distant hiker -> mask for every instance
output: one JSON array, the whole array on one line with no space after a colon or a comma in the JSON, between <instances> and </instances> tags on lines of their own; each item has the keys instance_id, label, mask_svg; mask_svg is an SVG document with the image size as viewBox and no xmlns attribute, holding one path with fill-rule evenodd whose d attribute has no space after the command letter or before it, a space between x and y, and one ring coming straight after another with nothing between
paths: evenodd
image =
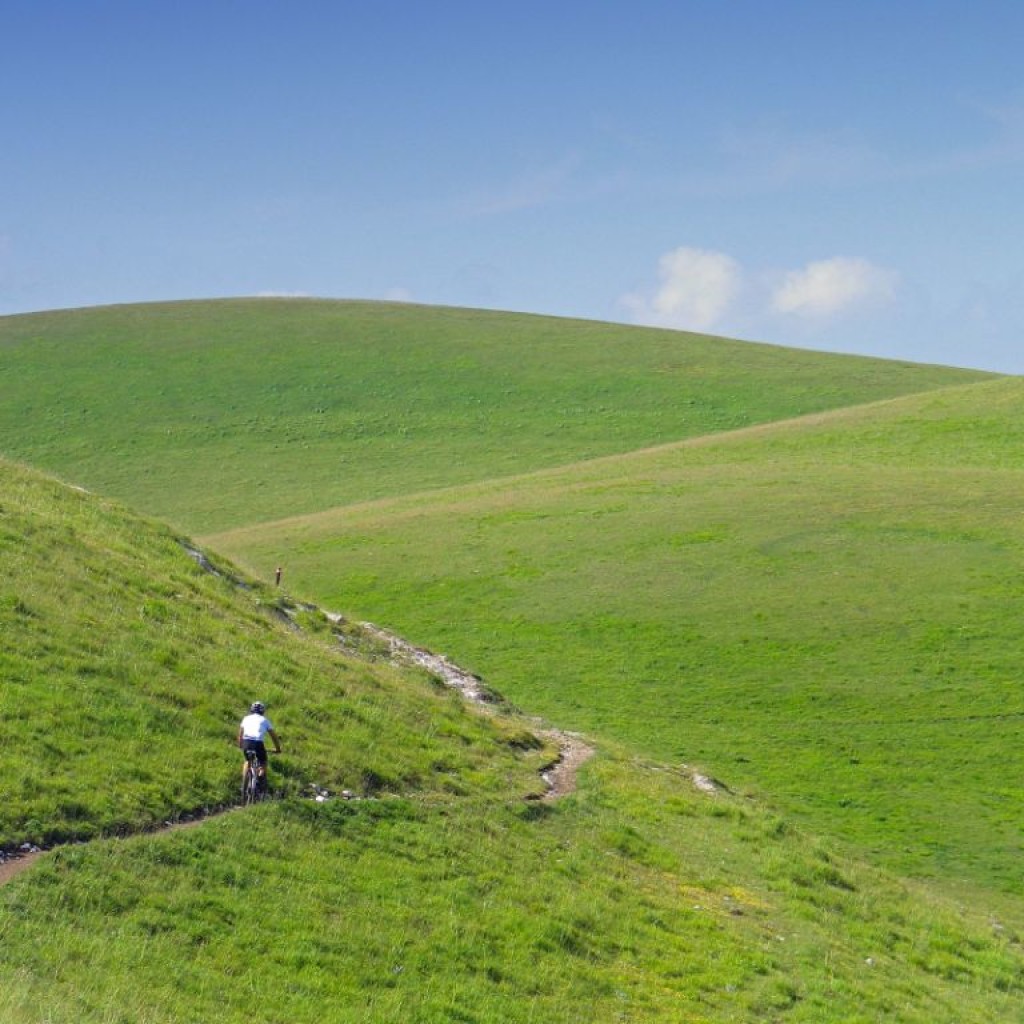
<instances>
[{"instance_id":1,"label":"distant hiker","mask_svg":"<svg viewBox=\"0 0 1024 1024\"><path fill-rule=\"evenodd\" d=\"M236 742L243 753L250 750L255 752L258 765L258 774L265 787L266 769L268 757L264 738L269 735L274 743L275 753L281 754L281 745L270 721L265 715L265 705L259 701L252 703L249 713L241 721ZM246 769L243 764L243 774Z\"/></svg>"},{"instance_id":2,"label":"distant hiker","mask_svg":"<svg viewBox=\"0 0 1024 1024\"><path fill-rule=\"evenodd\" d=\"M275 575L275 585L280 585L282 574L282 569L279 565L276 570Z\"/></svg>"}]
</instances>

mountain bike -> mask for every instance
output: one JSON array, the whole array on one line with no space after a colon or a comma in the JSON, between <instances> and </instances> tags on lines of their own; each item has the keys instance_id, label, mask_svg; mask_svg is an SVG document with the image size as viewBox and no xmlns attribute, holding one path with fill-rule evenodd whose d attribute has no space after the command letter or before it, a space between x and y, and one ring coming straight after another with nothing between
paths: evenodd
<instances>
[{"instance_id":1,"label":"mountain bike","mask_svg":"<svg viewBox=\"0 0 1024 1024\"><path fill-rule=\"evenodd\" d=\"M266 792L266 774L260 775L258 768L258 758L256 752L252 750L245 750L246 765L243 770L241 789L241 799L244 806L256 803L264 799Z\"/></svg>"}]
</instances>

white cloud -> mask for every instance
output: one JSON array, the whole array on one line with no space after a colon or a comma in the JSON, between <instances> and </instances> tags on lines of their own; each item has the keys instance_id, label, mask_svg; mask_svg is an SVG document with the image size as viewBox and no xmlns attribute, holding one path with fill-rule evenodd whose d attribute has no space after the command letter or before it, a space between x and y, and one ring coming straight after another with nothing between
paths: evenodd
<instances>
[{"instance_id":1,"label":"white cloud","mask_svg":"<svg viewBox=\"0 0 1024 1024\"><path fill-rule=\"evenodd\" d=\"M773 312L813 318L828 318L866 306L890 300L895 292L898 276L895 272L875 265L864 259L837 257L808 263L804 268L788 272L770 297Z\"/></svg>"},{"instance_id":2,"label":"white cloud","mask_svg":"<svg viewBox=\"0 0 1024 1024\"><path fill-rule=\"evenodd\" d=\"M404 303L410 303L414 301L413 294L410 289L399 286L395 286L390 288L385 292L384 297L385 301Z\"/></svg>"},{"instance_id":3,"label":"white cloud","mask_svg":"<svg viewBox=\"0 0 1024 1024\"><path fill-rule=\"evenodd\" d=\"M620 297L619 304L635 323L686 330L709 331L747 337L770 337L783 327L788 333L802 326L816 332L842 328L842 321L882 309L895 301L901 277L896 271L873 264L866 259L841 256L809 262L801 268L791 270L745 267L727 253L681 246L663 255L658 262L658 283Z\"/></svg>"},{"instance_id":4,"label":"white cloud","mask_svg":"<svg viewBox=\"0 0 1024 1024\"><path fill-rule=\"evenodd\" d=\"M704 331L720 323L735 301L741 289L743 272L738 262L725 253L686 247L680 247L663 255L659 262L658 272L660 283L655 290L644 293L631 293L620 300L636 322L650 325Z\"/></svg>"}]
</instances>

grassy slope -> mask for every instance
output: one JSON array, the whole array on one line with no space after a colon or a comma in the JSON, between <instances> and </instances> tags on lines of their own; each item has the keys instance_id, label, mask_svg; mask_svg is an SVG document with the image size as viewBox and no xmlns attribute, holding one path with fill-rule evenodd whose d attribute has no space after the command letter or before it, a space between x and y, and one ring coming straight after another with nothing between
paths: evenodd
<instances>
[{"instance_id":1,"label":"grassy slope","mask_svg":"<svg viewBox=\"0 0 1024 1024\"><path fill-rule=\"evenodd\" d=\"M62 850L0 892L0 1017L9 1024L57 1020L134 1024L244 1024L254 1013L275 1024L330 1024L581 1022L771 1021L918 1024L981 1024L1013 1020L1024 991L1024 961L1017 934L843 860L787 829L784 822L738 800L702 796L672 773L607 761L589 776L583 794L550 810L470 797L441 804L402 800L319 806L294 801L231 816L170 836Z\"/></svg>"},{"instance_id":2,"label":"grassy slope","mask_svg":"<svg viewBox=\"0 0 1024 1024\"><path fill-rule=\"evenodd\" d=\"M244 591L200 569L171 531L132 516L122 508L0 462L0 550L5 568L0 581L0 704L3 710L5 797L0 806L0 848L25 840L48 842L152 825L166 818L233 800L239 756L232 746L237 720L256 696L267 701L294 753L276 767L290 790L315 782L333 789L392 790L464 786L485 767L490 775L499 764L486 752L488 731L477 717L466 715L454 698L390 672L344 660L323 641L311 643L291 634L273 615L274 595L259 587Z\"/></svg>"},{"instance_id":3,"label":"grassy slope","mask_svg":"<svg viewBox=\"0 0 1024 1024\"><path fill-rule=\"evenodd\" d=\"M176 538L109 505L4 468L0 520L6 553L28 551L0 602L3 706L17 706L8 759L19 796L6 836L89 834L143 825L217 800L233 786L234 758L223 737L255 680L282 714L294 753L280 764L279 781L296 791L309 780L404 791L411 799L317 807L297 801L221 819L184 834L61 851L0 893L0 1020L128 1021L249 1020L254 993L278 1021L333 1020L599 1020L986 1021L1011 1019L1024 985L1018 934L832 853L748 799L697 794L681 774L610 751L586 773L582 794L548 811L522 804L536 765L509 745L522 728L485 724L417 681L347 661L267 623L268 591L243 596L184 561ZM571 327L575 343L530 377L496 318L445 310L429 331L419 310L300 303L306 328L295 330L301 373L282 344L297 304L239 303L102 311L0 320L4 448L165 515L209 529L342 501L502 473L981 376L732 345L657 332L623 333L640 376L629 378L614 328L545 321L551 340ZM564 573L552 591L535 590L556 620L536 653L550 650L592 576L568 583L580 560L558 551L529 550L539 517L508 484L483 532L514 531L495 582L500 630L481 645L503 655L506 588ZM353 363L357 350L336 347L341 312L392 322L397 389L386 392L379 334L365 352L366 375L332 407L316 391L328 366ZM439 613L463 616L474 600L472 559L454 565L449 582L417 576L437 635L473 645L473 630L436 630ZM652 497L652 477L587 483L570 520L608 527L635 496ZM401 606L379 583L406 540L400 526L351 590ZM668 547L694 555L723 539L688 527L669 534ZM443 371L413 339L463 338ZM165 787L160 766L189 746L188 774ZM582 340L601 352L607 375L577 369ZM258 931L265 951L256 970L245 966L244 949ZM767 358L740 388L733 362ZM614 611L600 618L597 639L619 635ZM54 736L81 735L104 753L77 738L71 762ZM493 421L471 406L504 395ZM471 541L460 501L451 534ZM604 710L602 727L615 732L624 716ZM531 709L545 704L548 688L534 685ZM645 647L656 660L663 635L655 630ZM396 396L414 399L391 424ZM370 442L344 432L370 423ZM479 360L482 337L498 363ZM597 599L626 599L606 584ZM487 539L469 554L491 557ZM628 736L634 752L651 738ZM253 901L267 908L258 927Z\"/></svg>"},{"instance_id":4,"label":"grassy slope","mask_svg":"<svg viewBox=\"0 0 1024 1024\"><path fill-rule=\"evenodd\" d=\"M420 1022L633 1021L735 1020L949 1022L1008 1020L1024 993L1024 957L1018 932L836 854L746 798L698 792L683 773L609 749L586 769L580 794L553 806L530 803L540 751L521 750L522 725L470 714L423 679L344 658L315 630L294 634L266 613L270 596L200 572L173 535L110 504L0 462L5 579L0 604L4 662L0 683L7 775L4 839L20 838L31 821L63 821L78 835L141 826L231 792L236 758L225 741L258 676L291 751L278 769L288 790L312 776L335 784L387 774L403 795L321 804L295 797L217 818L185 831L63 847L0 891L0 1017L7 1024L73 1020L88 1024L243 1024L254 1012L276 1024ZM158 769L169 757L182 767L168 789Z\"/></svg>"},{"instance_id":5,"label":"grassy slope","mask_svg":"<svg viewBox=\"0 0 1024 1024\"><path fill-rule=\"evenodd\" d=\"M198 533L374 498L495 477L757 423L986 377L979 373L753 345L667 331L489 312L366 303L292 300L241 300L106 308L0 318L0 451Z\"/></svg>"},{"instance_id":6,"label":"grassy slope","mask_svg":"<svg viewBox=\"0 0 1024 1024\"><path fill-rule=\"evenodd\" d=\"M216 538L217 546L257 566L284 551L294 584L331 605L389 624L479 670L511 699L564 724L616 738L652 756L698 761L737 786L767 795L823 832L839 835L897 869L1002 893L1019 905L1024 761L1019 740L1024 704L1019 668L1019 628L1024 572L1024 381L1010 379L473 487L352 508Z\"/></svg>"}]
</instances>

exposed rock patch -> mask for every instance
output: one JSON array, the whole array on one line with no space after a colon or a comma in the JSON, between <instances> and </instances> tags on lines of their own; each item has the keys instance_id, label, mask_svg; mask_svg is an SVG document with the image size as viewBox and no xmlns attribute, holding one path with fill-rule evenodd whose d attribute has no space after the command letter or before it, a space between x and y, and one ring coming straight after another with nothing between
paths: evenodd
<instances>
[{"instance_id":1,"label":"exposed rock patch","mask_svg":"<svg viewBox=\"0 0 1024 1024\"><path fill-rule=\"evenodd\" d=\"M371 623L365 622L360 624L361 628L390 651L391 659L398 663L422 667L440 679L448 686L460 692L467 701L480 704L493 704L500 701L500 696L485 688L480 677L457 666L445 656L411 644L395 634ZM336 623L342 621L342 617L333 613L327 613L327 618Z\"/></svg>"}]
</instances>

